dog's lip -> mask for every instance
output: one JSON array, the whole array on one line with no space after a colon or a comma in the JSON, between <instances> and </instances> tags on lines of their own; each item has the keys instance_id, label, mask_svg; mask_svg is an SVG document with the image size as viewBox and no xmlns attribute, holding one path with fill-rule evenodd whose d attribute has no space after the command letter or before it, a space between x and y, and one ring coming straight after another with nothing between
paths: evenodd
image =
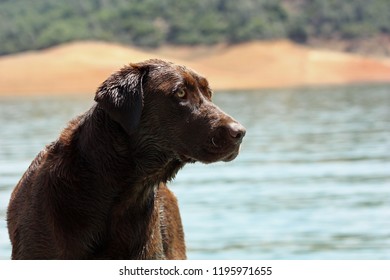
<instances>
[{"instance_id":1,"label":"dog's lip","mask_svg":"<svg viewBox=\"0 0 390 280\"><path fill-rule=\"evenodd\" d=\"M227 162L234 160L238 155L240 151L240 145L236 150L222 160L222 161Z\"/></svg>"},{"instance_id":2,"label":"dog's lip","mask_svg":"<svg viewBox=\"0 0 390 280\"><path fill-rule=\"evenodd\" d=\"M208 147L204 149L205 153L212 156L216 158L217 159L212 161L214 162L218 161L222 161L226 162L231 161L237 157L239 153L241 144L237 143L236 145L228 146L227 148L219 149L215 149L215 147Z\"/></svg>"},{"instance_id":3,"label":"dog's lip","mask_svg":"<svg viewBox=\"0 0 390 280\"><path fill-rule=\"evenodd\" d=\"M211 163L221 161L228 162L234 160L238 155L241 147L240 143L236 143L238 144L231 145L224 147L220 148L213 145L209 145L201 147L196 153L191 153L187 151L178 155L178 157L182 162L189 163L194 163L198 161L205 163Z\"/></svg>"},{"instance_id":4,"label":"dog's lip","mask_svg":"<svg viewBox=\"0 0 390 280\"><path fill-rule=\"evenodd\" d=\"M228 144L226 144L219 146L214 145L214 144L204 147L204 149L207 153L212 154L228 155L234 152L239 149L240 149L241 144L241 140L240 142Z\"/></svg>"},{"instance_id":5,"label":"dog's lip","mask_svg":"<svg viewBox=\"0 0 390 280\"><path fill-rule=\"evenodd\" d=\"M224 158L223 157L222 161L227 162L234 160L238 155L240 151L241 146L239 145L237 145L233 152L232 152Z\"/></svg>"}]
</instances>

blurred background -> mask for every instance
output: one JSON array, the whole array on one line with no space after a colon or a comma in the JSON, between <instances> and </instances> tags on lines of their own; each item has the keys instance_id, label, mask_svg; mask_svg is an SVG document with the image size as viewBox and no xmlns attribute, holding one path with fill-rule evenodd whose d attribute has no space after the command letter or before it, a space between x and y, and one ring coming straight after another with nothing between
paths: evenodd
<instances>
[{"instance_id":1,"label":"blurred background","mask_svg":"<svg viewBox=\"0 0 390 280\"><path fill-rule=\"evenodd\" d=\"M390 0L310 0L187 0L136 1L130 0L89 0L77 1L33 0L0 0L0 259L9 259L11 251L6 224L6 210L12 190L37 153L47 144L56 139L69 120L88 109L93 103L94 91L109 74L128 63L158 57L189 66L207 77L215 92L214 102L246 126L247 132L240 156L234 162L209 165L195 164L186 166L170 185L179 200L190 259L390 259Z\"/></svg>"}]
</instances>

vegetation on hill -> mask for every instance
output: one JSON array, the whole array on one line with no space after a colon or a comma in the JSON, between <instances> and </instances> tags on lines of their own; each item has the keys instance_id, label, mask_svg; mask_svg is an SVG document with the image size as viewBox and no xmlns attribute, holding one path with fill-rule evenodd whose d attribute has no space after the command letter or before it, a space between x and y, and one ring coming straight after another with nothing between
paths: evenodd
<instances>
[{"instance_id":1,"label":"vegetation on hill","mask_svg":"<svg viewBox=\"0 0 390 280\"><path fill-rule=\"evenodd\" d=\"M349 1L337 0L192 0L181 1L177 0L69 0L65 1L51 0L0 0L0 55L35 49L40 49L75 40L104 40L146 47L156 47L163 44L206 44L227 43L231 44L258 39L275 39L288 38L298 42L304 43L311 38L330 39L342 39L369 38L373 36L390 36L390 9L389 0L353 0Z\"/></svg>"}]
</instances>

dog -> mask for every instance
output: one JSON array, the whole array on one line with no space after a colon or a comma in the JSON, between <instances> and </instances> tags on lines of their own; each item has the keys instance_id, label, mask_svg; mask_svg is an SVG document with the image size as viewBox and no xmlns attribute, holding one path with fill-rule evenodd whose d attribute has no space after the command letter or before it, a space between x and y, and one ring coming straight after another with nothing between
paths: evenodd
<instances>
[{"instance_id":1,"label":"dog","mask_svg":"<svg viewBox=\"0 0 390 280\"><path fill-rule=\"evenodd\" d=\"M182 223L176 198L166 185L185 164L197 162L208 163L233 160L238 155L241 142L246 132L243 126L212 103L212 92L206 79L188 68L158 59L153 59L123 67L104 81L96 91L94 104L87 112L71 121L56 140L44 148L33 161L13 191L7 213L8 230L12 246L12 259L187 259Z\"/></svg>"}]
</instances>

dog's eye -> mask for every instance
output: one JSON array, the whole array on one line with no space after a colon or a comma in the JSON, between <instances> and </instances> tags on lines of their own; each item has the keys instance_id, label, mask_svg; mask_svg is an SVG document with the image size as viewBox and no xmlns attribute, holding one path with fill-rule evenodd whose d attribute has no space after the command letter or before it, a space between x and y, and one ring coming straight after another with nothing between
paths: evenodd
<instances>
[{"instance_id":1,"label":"dog's eye","mask_svg":"<svg viewBox=\"0 0 390 280\"><path fill-rule=\"evenodd\" d=\"M182 89L178 89L175 94L178 98L184 99L186 96L186 92Z\"/></svg>"}]
</instances>

